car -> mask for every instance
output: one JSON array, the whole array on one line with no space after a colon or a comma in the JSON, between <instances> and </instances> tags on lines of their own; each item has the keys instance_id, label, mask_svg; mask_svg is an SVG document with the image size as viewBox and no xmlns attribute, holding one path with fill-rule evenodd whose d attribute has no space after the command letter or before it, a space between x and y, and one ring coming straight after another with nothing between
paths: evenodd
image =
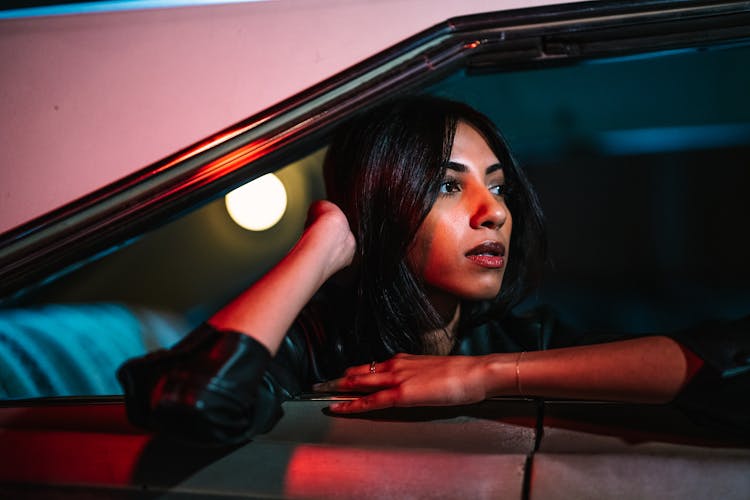
<instances>
[{"instance_id":1,"label":"car","mask_svg":"<svg viewBox=\"0 0 750 500\"><path fill-rule=\"evenodd\" d=\"M421 92L463 100L488 113L502 129L539 192L548 219L553 262L543 287L520 308L550 304L565 323L582 330L647 332L680 329L711 319L743 315L750 300L747 226L750 146L750 65L750 9L744 1L606 2L563 4L454 17L417 34L308 89L65 206L8 231L0 237L0 318L5 399L0 406L0 445L7 462L0 469L0 492L12 497L54 498L190 496L206 497L417 498L571 498L697 497L746 498L750 491L750 452L748 437L692 421L672 407L504 397L462 407L393 409L351 417L333 416L325 408L339 396L307 396L284 403L284 416L273 430L240 447L201 448L147 433L128 424L113 370L128 357L170 344L259 276L287 250L301 231L308 202L324 195L319 168L330 131L353 114L391 96ZM284 184L288 201L285 215L270 230L250 232L236 226L226 212L224 194L273 171Z\"/></svg>"}]
</instances>

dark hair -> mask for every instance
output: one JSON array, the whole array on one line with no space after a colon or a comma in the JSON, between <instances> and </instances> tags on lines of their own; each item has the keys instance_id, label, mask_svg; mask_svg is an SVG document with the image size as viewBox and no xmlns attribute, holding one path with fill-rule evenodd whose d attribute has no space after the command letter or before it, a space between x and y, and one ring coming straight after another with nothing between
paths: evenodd
<instances>
[{"instance_id":1,"label":"dark hair","mask_svg":"<svg viewBox=\"0 0 750 500\"><path fill-rule=\"evenodd\" d=\"M465 104L432 97L420 96L399 99L379 106L354 118L343 125L333 139L326 156L324 168L328 198L341 207L348 218L357 242L355 289L352 307L352 330L343 344L349 344L349 355L366 360L386 357L398 352L424 353L422 333L440 328L440 319L427 297L420 277L414 275L407 264L406 255L419 227L434 204L449 159L458 122L463 120L474 126L483 136L503 167L509 196L505 199L514 221L508 262L502 288L495 300L462 304L462 325L484 321L489 317L502 317L537 283L546 248L541 210L536 196L524 173L517 166L503 137L488 118Z\"/></svg>"}]
</instances>

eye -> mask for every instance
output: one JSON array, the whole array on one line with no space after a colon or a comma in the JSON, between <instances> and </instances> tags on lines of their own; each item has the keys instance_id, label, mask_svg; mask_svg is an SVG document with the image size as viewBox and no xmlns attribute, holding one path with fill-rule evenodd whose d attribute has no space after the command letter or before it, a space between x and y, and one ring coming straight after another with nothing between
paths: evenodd
<instances>
[{"instance_id":1,"label":"eye","mask_svg":"<svg viewBox=\"0 0 750 500\"><path fill-rule=\"evenodd\" d=\"M489 187L490 192L494 195L499 197L503 197L507 195L508 194L508 190L507 185L503 184L498 184Z\"/></svg>"},{"instance_id":2,"label":"eye","mask_svg":"<svg viewBox=\"0 0 750 500\"><path fill-rule=\"evenodd\" d=\"M440 185L439 190L440 194L451 194L456 193L461 191L461 187L458 181L452 179L448 179L443 181Z\"/></svg>"}]
</instances>

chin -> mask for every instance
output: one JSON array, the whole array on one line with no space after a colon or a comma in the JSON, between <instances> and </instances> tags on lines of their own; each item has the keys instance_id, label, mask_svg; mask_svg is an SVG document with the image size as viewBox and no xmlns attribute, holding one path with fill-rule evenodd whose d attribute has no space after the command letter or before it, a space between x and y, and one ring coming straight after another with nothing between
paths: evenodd
<instances>
[{"instance_id":1,"label":"chin","mask_svg":"<svg viewBox=\"0 0 750 500\"><path fill-rule=\"evenodd\" d=\"M502 279L496 276L491 278L485 275L469 279L454 280L428 285L428 294L434 293L451 297L461 300L475 301L494 300L500 292L502 283Z\"/></svg>"},{"instance_id":2,"label":"chin","mask_svg":"<svg viewBox=\"0 0 750 500\"><path fill-rule=\"evenodd\" d=\"M467 290L462 295L463 299L473 301L493 300L499 294L501 289L500 285L477 288L471 290Z\"/></svg>"},{"instance_id":3,"label":"chin","mask_svg":"<svg viewBox=\"0 0 750 500\"><path fill-rule=\"evenodd\" d=\"M492 300L496 298L499 293L499 289L497 293L478 294L470 296L465 297L465 299L476 302L481 301Z\"/></svg>"}]
</instances>

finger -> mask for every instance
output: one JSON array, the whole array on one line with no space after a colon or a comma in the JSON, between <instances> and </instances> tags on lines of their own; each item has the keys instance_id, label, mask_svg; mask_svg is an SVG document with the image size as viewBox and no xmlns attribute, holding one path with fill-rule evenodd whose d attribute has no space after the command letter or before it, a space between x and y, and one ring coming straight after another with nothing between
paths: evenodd
<instances>
[{"instance_id":1,"label":"finger","mask_svg":"<svg viewBox=\"0 0 750 500\"><path fill-rule=\"evenodd\" d=\"M380 389L385 387L389 387L398 384L392 373L372 374L363 375L351 375L314 385L313 390L317 392L367 392Z\"/></svg>"},{"instance_id":2,"label":"finger","mask_svg":"<svg viewBox=\"0 0 750 500\"><path fill-rule=\"evenodd\" d=\"M338 388L340 384L342 379L336 379L332 380L313 384L312 389L315 392L338 392L339 390Z\"/></svg>"},{"instance_id":3,"label":"finger","mask_svg":"<svg viewBox=\"0 0 750 500\"><path fill-rule=\"evenodd\" d=\"M326 200L317 200L309 205L305 223L305 227L309 227L313 222L326 212L331 210L336 205Z\"/></svg>"},{"instance_id":4,"label":"finger","mask_svg":"<svg viewBox=\"0 0 750 500\"><path fill-rule=\"evenodd\" d=\"M329 406L330 410L336 413L359 413L388 408L397 406L399 390L396 388L392 388L376 392L370 395L350 401L335 403Z\"/></svg>"},{"instance_id":5,"label":"finger","mask_svg":"<svg viewBox=\"0 0 750 500\"><path fill-rule=\"evenodd\" d=\"M378 370L379 366L376 362L375 366L372 363L364 365L360 365L347 368L344 373L345 376L360 375L367 375L371 374L371 367L374 368L375 372L376 373L384 371L382 368Z\"/></svg>"},{"instance_id":6,"label":"finger","mask_svg":"<svg viewBox=\"0 0 750 500\"><path fill-rule=\"evenodd\" d=\"M407 360L413 358L414 356L402 353L398 353L391 358L379 363L373 362L369 364L353 366L348 368L344 371L345 376L354 375L363 375L380 373L394 370L400 368L403 364L403 360Z\"/></svg>"}]
</instances>

